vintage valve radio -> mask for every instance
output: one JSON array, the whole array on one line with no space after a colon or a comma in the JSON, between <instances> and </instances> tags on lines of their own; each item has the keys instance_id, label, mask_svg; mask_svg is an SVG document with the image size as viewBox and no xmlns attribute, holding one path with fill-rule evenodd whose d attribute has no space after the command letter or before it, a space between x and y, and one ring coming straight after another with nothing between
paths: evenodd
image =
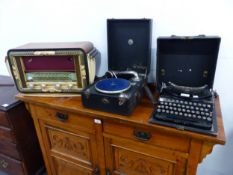
<instances>
[{"instance_id":1,"label":"vintage valve radio","mask_svg":"<svg viewBox=\"0 0 233 175\"><path fill-rule=\"evenodd\" d=\"M95 75L95 58L99 57L99 53L97 49L96 50L91 42L73 42L71 43L31 43L12 49L8 50L7 60L9 64L10 69L16 85L19 91L23 93L78 93L84 88L88 85L93 82Z\"/></svg>"}]
</instances>

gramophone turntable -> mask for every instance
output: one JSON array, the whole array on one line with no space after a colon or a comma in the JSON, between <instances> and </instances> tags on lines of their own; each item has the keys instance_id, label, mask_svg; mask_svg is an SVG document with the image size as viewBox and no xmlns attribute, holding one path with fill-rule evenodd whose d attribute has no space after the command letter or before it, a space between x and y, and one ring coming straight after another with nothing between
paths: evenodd
<instances>
[{"instance_id":1,"label":"gramophone turntable","mask_svg":"<svg viewBox=\"0 0 233 175\"><path fill-rule=\"evenodd\" d=\"M94 109L98 109L100 110L123 115L128 115L132 112L134 108L140 101L142 95L145 78L138 76L137 72L133 71L124 71L120 72L108 71L105 76L95 83L85 89L82 94L82 101L84 106Z\"/></svg>"},{"instance_id":2,"label":"gramophone turntable","mask_svg":"<svg viewBox=\"0 0 233 175\"><path fill-rule=\"evenodd\" d=\"M108 70L105 75L96 82L82 91L82 100L84 107L125 115L130 115L130 114L141 99L144 85L147 80L147 76L150 70L151 52L151 25L152 21L149 19L108 19L107 22L108 55Z\"/></svg>"}]
</instances>

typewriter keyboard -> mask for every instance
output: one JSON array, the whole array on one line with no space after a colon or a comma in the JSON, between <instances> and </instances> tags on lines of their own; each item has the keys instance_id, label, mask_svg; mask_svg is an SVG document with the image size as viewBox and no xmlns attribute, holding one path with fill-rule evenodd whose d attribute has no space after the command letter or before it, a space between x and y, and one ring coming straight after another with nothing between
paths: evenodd
<instances>
[{"instance_id":1,"label":"typewriter keyboard","mask_svg":"<svg viewBox=\"0 0 233 175\"><path fill-rule=\"evenodd\" d=\"M189 126L195 127L203 129L210 130L212 126L213 118L212 120L213 114L213 103L210 101L204 101L200 102L187 100L183 99L179 99L168 97L160 97L159 100L157 108L155 112L154 117L158 119L159 120L168 121L179 124Z\"/></svg>"}]
</instances>

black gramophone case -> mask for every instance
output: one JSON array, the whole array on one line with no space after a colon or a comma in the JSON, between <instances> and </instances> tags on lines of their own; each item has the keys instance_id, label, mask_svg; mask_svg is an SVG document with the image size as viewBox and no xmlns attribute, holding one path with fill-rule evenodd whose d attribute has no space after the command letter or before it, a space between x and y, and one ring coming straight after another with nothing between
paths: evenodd
<instances>
[{"instance_id":1,"label":"black gramophone case","mask_svg":"<svg viewBox=\"0 0 233 175\"><path fill-rule=\"evenodd\" d=\"M128 71L132 70L137 72L141 78L141 81L137 82L133 82L131 88L125 92L116 94L111 94L101 93L95 90L95 84L85 89L82 94L82 101L84 106L90 108L108 112L115 113L123 115L127 115L131 114L133 110L140 100L142 95L143 85L145 82L148 74L150 70L151 54L151 29L152 19L107 19L107 31L108 53L108 69L112 71ZM125 100L124 95L128 96Z\"/></svg>"}]
</instances>

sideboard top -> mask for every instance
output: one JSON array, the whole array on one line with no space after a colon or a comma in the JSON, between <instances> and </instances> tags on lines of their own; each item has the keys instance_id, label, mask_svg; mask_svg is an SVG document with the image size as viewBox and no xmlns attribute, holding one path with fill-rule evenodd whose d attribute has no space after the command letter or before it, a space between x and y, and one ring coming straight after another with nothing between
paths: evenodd
<instances>
[{"instance_id":1,"label":"sideboard top","mask_svg":"<svg viewBox=\"0 0 233 175\"><path fill-rule=\"evenodd\" d=\"M68 111L72 113L83 114L89 117L102 119L107 120L117 121L121 123L125 123L135 125L133 126L138 126L154 130L159 130L162 132L168 132L172 134L181 135L187 137L195 138L200 140L212 142L216 144L225 144L225 134L223 124L219 98L216 98L215 102L216 108L217 118L218 132L218 136L211 136L188 131L179 130L177 129L150 123L148 122L151 115L153 111L153 107L151 103L145 97L141 102L135 109L130 116L124 116L90 109L84 108L81 101L81 97L50 97L30 96L22 94L17 94L16 98L30 104L38 105L46 107L54 108L60 110Z\"/></svg>"}]
</instances>

